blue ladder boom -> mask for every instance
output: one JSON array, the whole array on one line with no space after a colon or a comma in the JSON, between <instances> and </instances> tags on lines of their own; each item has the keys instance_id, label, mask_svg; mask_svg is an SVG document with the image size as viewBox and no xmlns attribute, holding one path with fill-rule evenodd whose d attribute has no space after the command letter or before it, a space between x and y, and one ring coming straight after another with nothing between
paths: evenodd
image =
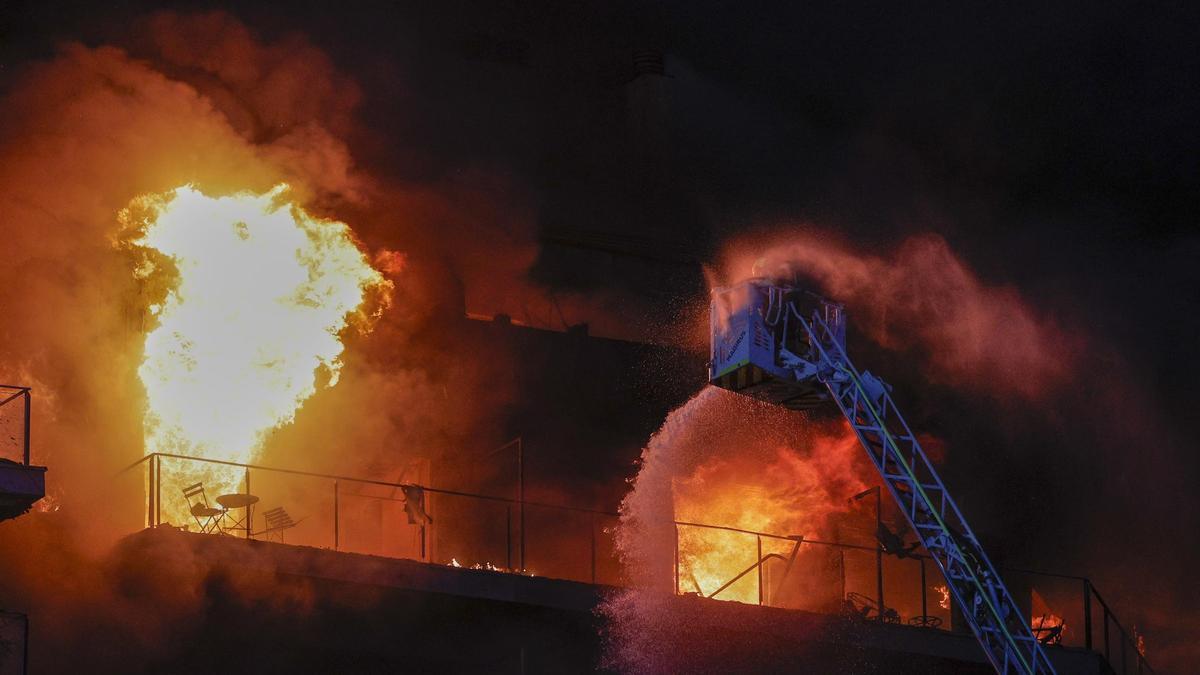
<instances>
[{"instance_id":1,"label":"blue ladder boom","mask_svg":"<svg viewBox=\"0 0 1200 675\"><path fill-rule=\"evenodd\" d=\"M940 568L955 601L997 673L1051 674L1055 672L1043 649L891 397L888 386L878 378L855 368L845 350L845 315L841 305L811 296L817 306L807 318L797 304L811 297L788 285L778 285L766 279L750 279L730 288L715 290L712 308L712 358L709 375L710 383L789 407L812 407L819 401L814 395L814 385L823 385L820 400L832 400L842 412L927 551Z\"/></svg>"}]
</instances>

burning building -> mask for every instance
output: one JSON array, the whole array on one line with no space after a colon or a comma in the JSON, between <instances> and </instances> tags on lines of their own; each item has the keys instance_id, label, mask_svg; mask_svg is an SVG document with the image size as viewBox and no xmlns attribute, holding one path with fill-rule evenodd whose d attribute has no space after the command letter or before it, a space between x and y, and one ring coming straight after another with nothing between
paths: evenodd
<instances>
[{"instance_id":1,"label":"burning building","mask_svg":"<svg viewBox=\"0 0 1200 675\"><path fill-rule=\"evenodd\" d=\"M1044 543L1062 531L1029 523L1061 499L1048 478L1070 461L1062 448L1020 456L1030 439L1048 445L1057 411L1074 411L1070 390L1133 391L1088 380L1109 357L1091 333L1030 302L999 268L967 263L968 245L933 228L901 231L874 248L853 234L776 222L745 166L709 132L709 114L738 121L734 144L770 150L754 131L771 116L722 98L711 68L654 17L619 39L564 39L573 23L475 7L471 25L382 20L403 53L381 54L305 29L303 8L272 25L272 16L133 11L110 25L62 25L78 38L2 74L0 196L9 211L0 229L0 263L14 282L0 285L0 380L33 385L34 453L53 468L48 497L21 492L33 513L2 526L0 604L31 613L33 670L70 671L86 653L99 671L191 672L275 670L537 672L774 670L801 664L827 672L989 672L960 604L963 584L945 571L903 500L862 451L856 416L836 417L821 386L811 386L780 408L720 390L752 388L772 402L793 383L750 362L710 373L708 290L784 259L854 316L844 346L893 380L916 432L907 435L973 515L1013 599L1005 620L1029 633L1061 673L1149 670L1143 640L1087 578L1027 570L1095 569ZM997 492L1021 479L1029 497L995 508ZM766 334L730 335L729 355ZM1118 401L1083 401L1089 415ZM1008 457L980 474L981 457ZM862 378L882 401L883 380ZM779 344L802 357L794 335Z\"/></svg>"}]
</instances>

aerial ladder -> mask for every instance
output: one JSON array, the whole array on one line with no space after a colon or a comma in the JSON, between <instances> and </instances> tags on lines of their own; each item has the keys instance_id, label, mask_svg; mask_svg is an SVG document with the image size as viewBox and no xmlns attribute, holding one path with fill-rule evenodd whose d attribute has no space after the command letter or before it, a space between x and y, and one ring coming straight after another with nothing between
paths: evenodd
<instances>
[{"instance_id":1,"label":"aerial ladder","mask_svg":"<svg viewBox=\"0 0 1200 675\"><path fill-rule=\"evenodd\" d=\"M939 567L962 614L997 673L1051 674L1055 672L1038 640L891 397L889 386L868 371L859 371L848 357L845 342L846 318L843 306L802 290L791 272L773 277L755 277L713 292L710 319L712 346L708 379L714 385L792 409L808 410L832 401L839 408L928 553Z\"/></svg>"}]
</instances>

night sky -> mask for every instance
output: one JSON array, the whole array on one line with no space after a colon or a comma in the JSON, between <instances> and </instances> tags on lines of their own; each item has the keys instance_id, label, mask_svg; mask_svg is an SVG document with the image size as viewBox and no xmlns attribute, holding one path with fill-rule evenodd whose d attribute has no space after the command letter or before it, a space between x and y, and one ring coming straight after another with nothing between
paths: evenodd
<instances>
[{"instance_id":1,"label":"night sky","mask_svg":"<svg viewBox=\"0 0 1200 675\"><path fill-rule=\"evenodd\" d=\"M856 249L883 256L911 235L938 234L987 284L1012 285L1029 306L1087 344L1068 385L1049 397L1032 401L973 395L925 381L906 355L863 343L861 359L893 381L916 426L929 428L948 441L945 479L997 558L1017 564L1091 576L1124 616L1146 628L1150 661L1185 672L1200 656L1184 643L1200 629L1200 539L1200 455L1190 426L1199 416L1197 209L1200 204L1200 58L1197 9L1188 3L1139 6L1087 3L783 3L751 9L695 3L344 3L74 3L9 1L0 6L0 89L30 60L51 58L61 41L119 45L139 55L139 18L156 9L229 11L266 40L300 32L358 84L362 95L347 142L361 168L391 180L434 187L478 166L505 175L531 205L537 232L604 231L650 239L698 261L714 261L728 237L780 223L802 223L838 233ZM665 54L667 113L660 156L650 161L624 140L631 51L649 48ZM583 291L628 290L617 278L565 273L548 253L530 271L537 283ZM684 304L700 279L698 267L670 295Z\"/></svg>"}]
</instances>

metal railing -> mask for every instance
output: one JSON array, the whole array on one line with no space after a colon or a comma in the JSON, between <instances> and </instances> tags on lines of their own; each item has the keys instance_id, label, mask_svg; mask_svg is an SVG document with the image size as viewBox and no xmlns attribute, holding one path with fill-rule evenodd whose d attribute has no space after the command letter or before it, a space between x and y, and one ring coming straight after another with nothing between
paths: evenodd
<instances>
[{"instance_id":1,"label":"metal railing","mask_svg":"<svg viewBox=\"0 0 1200 675\"><path fill-rule=\"evenodd\" d=\"M945 583L935 566L926 564L933 559L926 555L908 553L901 557L892 556L881 548L841 542L831 542L794 535L781 535L739 528L684 521L675 521L675 586L677 594L683 591L680 585L680 573L685 553L680 549L679 528L693 528L734 533L754 538L755 561L752 565L705 597L714 598L752 570L757 570L758 605L770 604L769 582L765 580L763 572L768 560L780 560L786 565L784 576L774 585L782 587L795 563L797 554L806 546L826 548L839 554L839 564L835 567L840 577L838 594L840 609L850 609L845 603L847 588L845 556L847 552L867 554L876 563L873 574L860 575L874 593L857 595L870 598L875 604L866 608L875 614L872 619L897 622L903 619L902 613L887 605L886 596L879 593L886 586L890 588L894 584L885 584L886 569L910 561L918 576L917 590L919 613L909 613L909 624L927 627L949 626L949 608L943 606L945 619L935 614L929 604L930 573L936 576L931 580ZM763 540L784 542L792 548L788 556L775 552L763 553ZM697 593L704 594L700 588Z\"/></svg>"},{"instance_id":2,"label":"metal railing","mask_svg":"<svg viewBox=\"0 0 1200 675\"><path fill-rule=\"evenodd\" d=\"M0 384L0 430L7 433L0 433L0 439L20 440L12 445L0 443L0 458L9 459L20 456L19 462L27 467L30 463L30 428L31 406L31 388L20 386ZM21 430L18 432L9 429L10 427Z\"/></svg>"},{"instance_id":3,"label":"metal railing","mask_svg":"<svg viewBox=\"0 0 1200 675\"><path fill-rule=\"evenodd\" d=\"M214 467L223 470L225 482L236 477L241 490L250 494L252 485L262 507L287 506L300 524L282 534L296 544L616 586L626 584L612 537L620 515L615 512L402 483L155 452L124 468L123 475L141 467L147 498L142 519L146 527L189 526L183 493L170 491L182 485L190 485ZM832 613L853 613L865 619L943 630L967 630L946 594L937 598L938 586L946 587L940 571L929 556L908 551L902 557L881 548L681 520L674 522L674 586L676 594L693 592L711 598L742 598L744 602ZM1135 635L1126 630L1088 578L1001 567L1010 587L1039 591L1064 627L1053 636L1057 644L1101 653L1119 675L1154 673L1138 648ZM694 532L733 535L743 540L721 542L724 549L744 549L745 556L707 589L695 576L700 542ZM809 565L803 578L825 604L798 604L781 592L797 564ZM264 533L255 531L254 512L248 511L237 528L222 528L221 533L252 539ZM422 511L432 520L415 519L403 508L410 493L423 495ZM300 489L286 481L307 482ZM173 514L184 522L167 523Z\"/></svg>"},{"instance_id":4,"label":"metal railing","mask_svg":"<svg viewBox=\"0 0 1200 675\"><path fill-rule=\"evenodd\" d=\"M876 547L818 540L694 522L676 521L675 526L675 593L687 592L680 579L681 572L687 565L680 547L680 528L693 528L734 533L754 538L745 547L754 551L752 563L709 594L696 586L695 592L709 598L716 597L757 570L757 604L770 606L773 594L762 573L771 560L786 565L783 577L776 583L781 586L794 564L795 554L802 546L825 547L838 552L842 562L836 567L841 575L838 610L873 620L930 628L966 630L966 626L952 625L958 609L938 604L929 592L946 583L929 556L912 552L900 557ZM1138 643L1138 634L1125 629L1089 578L1015 568L1000 567L1011 587L1024 588L1055 598L1051 606L1064 627L1060 632L1034 631L1053 637L1049 644L1082 648L1102 655L1117 675L1154 674ZM857 554L868 569L856 582L846 586L846 554ZM764 541L784 542L793 549L790 558L778 552L764 552ZM909 579L919 578L919 594L902 585L905 565L916 569ZM857 606L849 600L849 596L871 601ZM892 605L907 605L913 610L906 612ZM897 595L903 599L893 604L891 598ZM1031 624L1036 619L1031 610Z\"/></svg>"},{"instance_id":5,"label":"metal railing","mask_svg":"<svg viewBox=\"0 0 1200 675\"><path fill-rule=\"evenodd\" d=\"M189 527L184 496L170 490L204 472L188 471L188 479L171 481L172 464L227 468L239 472L237 489L258 494L269 490L276 501L282 501L282 493L290 493L294 502L288 510L305 509L292 514L305 526L293 542L352 552L371 548L347 540L347 529L353 529L346 511L360 510L353 502L390 502L403 514L404 489L418 488L427 499L423 509L433 519L429 524L410 523L417 542L404 556L435 563L482 566L503 571L528 572L594 583L620 583L606 559L615 559L611 539L612 528L603 526L606 519L615 522L619 514L600 510L431 487L425 485L378 480L163 453L150 453L118 472L125 475L141 467L146 495L144 522L149 528L166 524ZM554 541L570 549L583 541L564 542L563 523L587 528L586 554L572 556L586 561L587 574L567 572L539 543ZM272 475L324 483L324 488L291 491L262 487ZM454 528L468 531L475 540L455 545L436 541L433 535ZM244 518L236 530L221 528L221 533L252 539L256 537L253 513ZM497 541L490 530L503 531L503 543ZM464 513L464 504L476 506L476 513ZM321 489L328 498L314 501L313 497ZM182 522L168 523L172 511ZM542 541L532 541L540 531Z\"/></svg>"}]
</instances>

